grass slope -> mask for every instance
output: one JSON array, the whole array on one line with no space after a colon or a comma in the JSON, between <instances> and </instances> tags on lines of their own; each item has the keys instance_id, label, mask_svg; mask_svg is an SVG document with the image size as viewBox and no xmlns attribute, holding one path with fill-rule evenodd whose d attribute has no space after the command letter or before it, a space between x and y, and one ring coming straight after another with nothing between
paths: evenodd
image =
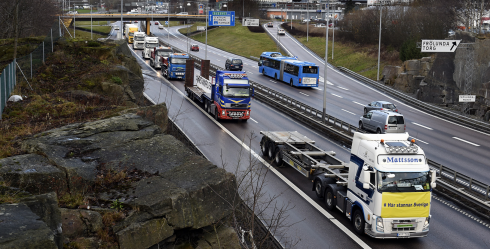
<instances>
[{"instance_id":1,"label":"grass slope","mask_svg":"<svg viewBox=\"0 0 490 249\"><path fill-rule=\"evenodd\" d=\"M93 31L101 32L104 33L109 34L112 28L112 26L101 26L103 25L107 25L107 21L93 21L92 28ZM76 27L84 29L89 31L89 33L91 28L90 25L90 21L78 21L74 24L76 24Z\"/></svg>"},{"instance_id":2,"label":"grass slope","mask_svg":"<svg viewBox=\"0 0 490 249\"><path fill-rule=\"evenodd\" d=\"M262 52L269 51L280 51L276 45L266 33L256 33L249 31L248 27L243 27L239 22L233 27L221 27L208 31L208 45L210 45L229 52L249 58L252 56L259 57ZM192 35L192 39L205 43L205 33ZM196 30L195 26L204 26L202 24L192 26L191 30ZM186 30L185 28L183 33L185 34Z\"/></svg>"}]
</instances>

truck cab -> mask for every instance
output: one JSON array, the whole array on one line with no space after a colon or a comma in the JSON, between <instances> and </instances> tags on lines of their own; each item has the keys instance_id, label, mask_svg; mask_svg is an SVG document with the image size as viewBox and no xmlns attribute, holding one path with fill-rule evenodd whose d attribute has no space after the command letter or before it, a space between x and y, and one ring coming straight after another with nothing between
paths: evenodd
<instances>
[{"instance_id":1,"label":"truck cab","mask_svg":"<svg viewBox=\"0 0 490 249\"><path fill-rule=\"evenodd\" d=\"M215 112L215 119L240 119L246 122L250 117L251 98L253 94L253 90L249 82L246 72L240 71L216 71L216 77L212 77L215 84L213 95L214 104L216 107Z\"/></svg>"},{"instance_id":2,"label":"truck cab","mask_svg":"<svg viewBox=\"0 0 490 249\"><path fill-rule=\"evenodd\" d=\"M161 70L163 75L168 79L185 79L186 64L186 60L190 59L189 58L188 54L182 53L173 53L166 57L161 57Z\"/></svg>"},{"instance_id":3,"label":"truck cab","mask_svg":"<svg viewBox=\"0 0 490 249\"><path fill-rule=\"evenodd\" d=\"M156 69L161 68L161 63L163 60L163 58L167 58L169 55L173 53L173 49L170 47L154 47L150 55L150 66L151 66Z\"/></svg>"},{"instance_id":4,"label":"truck cab","mask_svg":"<svg viewBox=\"0 0 490 249\"><path fill-rule=\"evenodd\" d=\"M125 29L125 33L127 40L128 43L133 43L134 35L135 32L138 32L138 26L137 26L133 24L126 24Z\"/></svg>"},{"instance_id":5,"label":"truck cab","mask_svg":"<svg viewBox=\"0 0 490 249\"><path fill-rule=\"evenodd\" d=\"M159 46L158 38L156 37L145 37L145 43L144 48L142 52L142 57L146 59L149 59L151 54L151 51L155 48Z\"/></svg>"},{"instance_id":6,"label":"truck cab","mask_svg":"<svg viewBox=\"0 0 490 249\"><path fill-rule=\"evenodd\" d=\"M145 45L145 39L146 35L145 32L134 32L134 36L133 40L134 40L133 44L133 48L136 50L137 49L144 49Z\"/></svg>"}]
</instances>

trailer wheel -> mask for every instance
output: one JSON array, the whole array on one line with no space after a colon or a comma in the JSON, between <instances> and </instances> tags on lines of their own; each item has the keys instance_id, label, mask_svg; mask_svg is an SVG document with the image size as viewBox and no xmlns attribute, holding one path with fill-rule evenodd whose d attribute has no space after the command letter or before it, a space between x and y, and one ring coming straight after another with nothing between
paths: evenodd
<instances>
[{"instance_id":1,"label":"trailer wheel","mask_svg":"<svg viewBox=\"0 0 490 249\"><path fill-rule=\"evenodd\" d=\"M283 162L281 152L282 149L281 146L276 146L273 160L273 164L278 167L283 167Z\"/></svg>"},{"instance_id":2,"label":"trailer wheel","mask_svg":"<svg viewBox=\"0 0 490 249\"><path fill-rule=\"evenodd\" d=\"M274 147L275 147L273 142L269 142L268 147L268 157L269 159L273 159L274 157Z\"/></svg>"},{"instance_id":3,"label":"trailer wheel","mask_svg":"<svg viewBox=\"0 0 490 249\"><path fill-rule=\"evenodd\" d=\"M150 66L153 67L155 67L153 65L153 61L151 59L150 62Z\"/></svg>"},{"instance_id":4,"label":"trailer wheel","mask_svg":"<svg viewBox=\"0 0 490 249\"><path fill-rule=\"evenodd\" d=\"M327 209L329 210L333 210L335 206L335 197L331 188L329 187L328 186L325 192L325 204Z\"/></svg>"},{"instance_id":5,"label":"trailer wheel","mask_svg":"<svg viewBox=\"0 0 490 249\"><path fill-rule=\"evenodd\" d=\"M320 180L316 180L314 184L314 188L316 196L320 199L322 199L325 197L322 194L322 181Z\"/></svg>"},{"instance_id":6,"label":"trailer wheel","mask_svg":"<svg viewBox=\"0 0 490 249\"><path fill-rule=\"evenodd\" d=\"M206 99L204 102L204 107L205 111L208 111L208 102Z\"/></svg>"},{"instance_id":7,"label":"trailer wheel","mask_svg":"<svg viewBox=\"0 0 490 249\"><path fill-rule=\"evenodd\" d=\"M363 213L358 209L357 208L354 212L353 218L352 220L354 227L355 232L361 235L364 234L364 230L365 224Z\"/></svg>"},{"instance_id":8,"label":"trailer wheel","mask_svg":"<svg viewBox=\"0 0 490 249\"><path fill-rule=\"evenodd\" d=\"M266 156L267 150L267 140L265 136L263 137L262 138L260 143L261 147L261 150L263 155Z\"/></svg>"}]
</instances>

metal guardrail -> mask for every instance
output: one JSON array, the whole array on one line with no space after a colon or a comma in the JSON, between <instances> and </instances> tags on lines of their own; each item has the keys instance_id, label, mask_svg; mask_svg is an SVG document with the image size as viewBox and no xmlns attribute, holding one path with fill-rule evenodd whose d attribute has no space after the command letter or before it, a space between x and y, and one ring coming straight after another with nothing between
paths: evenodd
<instances>
[{"instance_id":1,"label":"metal guardrail","mask_svg":"<svg viewBox=\"0 0 490 249\"><path fill-rule=\"evenodd\" d=\"M342 72L350 76L379 90L381 90L405 102L431 114L435 115L459 124L467 126L479 131L490 133L490 123L483 122L472 118L467 117L452 111L438 107L432 104L427 103L407 95L383 84L370 79L364 76L358 74L346 68L342 67L337 68Z\"/></svg>"},{"instance_id":2,"label":"metal guardrail","mask_svg":"<svg viewBox=\"0 0 490 249\"><path fill-rule=\"evenodd\" d=\"M296 100L286 95L269 88L256 82L249 80L255 89L255 98L285 113L320 132L325 135L339 142L346 147L350 148L354 132L364 132L357 127L341 120L330 115L326 114L326 123L322 123L322 116L323 112ZM481 208L490 212L490 186L463 174L449 168L429 159L427 160L430 167L438 172L438 186L456 194ZM200 69L200 63L201 59L193 55L188 55L197 62L195 63L196 68ZM215 71L209 73L214 75L216 70L223 70L225 69L210 63L210 68ZM160 40L165 45L170 46L169 44ZM179 49L173 48L180 52L185 52Z\"/></svg>"}]
</instances>

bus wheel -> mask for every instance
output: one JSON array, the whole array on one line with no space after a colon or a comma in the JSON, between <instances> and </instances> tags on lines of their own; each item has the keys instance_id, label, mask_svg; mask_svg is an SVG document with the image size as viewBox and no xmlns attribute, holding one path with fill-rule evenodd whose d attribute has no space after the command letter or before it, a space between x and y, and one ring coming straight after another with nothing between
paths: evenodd
<instances>
[{"instance_id":1,"label":"bus wheel","mask_svg":"<svg viewBox=\"0 0 490 249\"><path fill-rule=\"evenodd\" d=\"M265 71L263 68L262 73L265 77L266 76Z\"/></svg>"},{"instance_id":2,"label":"bus wheel","mask_svg":"<svg viewBox=\"0 0 490 249\"><path fill-rule=\"evenodd\" d=\"M293 80L291 78L290 82L290 86L293 87L294 85L293 84Z\"/></svg>"},{"instance_id":3,"label":"bus wheel","mask_svg":"<svg viewBox=\"0 0 490 249\"><path fill-rule=\"evenodd\" d=\"M277 81L278 79L277 78L277 74L275 74L274 79L275 80Z\"/></svg>"}]
</instances>

